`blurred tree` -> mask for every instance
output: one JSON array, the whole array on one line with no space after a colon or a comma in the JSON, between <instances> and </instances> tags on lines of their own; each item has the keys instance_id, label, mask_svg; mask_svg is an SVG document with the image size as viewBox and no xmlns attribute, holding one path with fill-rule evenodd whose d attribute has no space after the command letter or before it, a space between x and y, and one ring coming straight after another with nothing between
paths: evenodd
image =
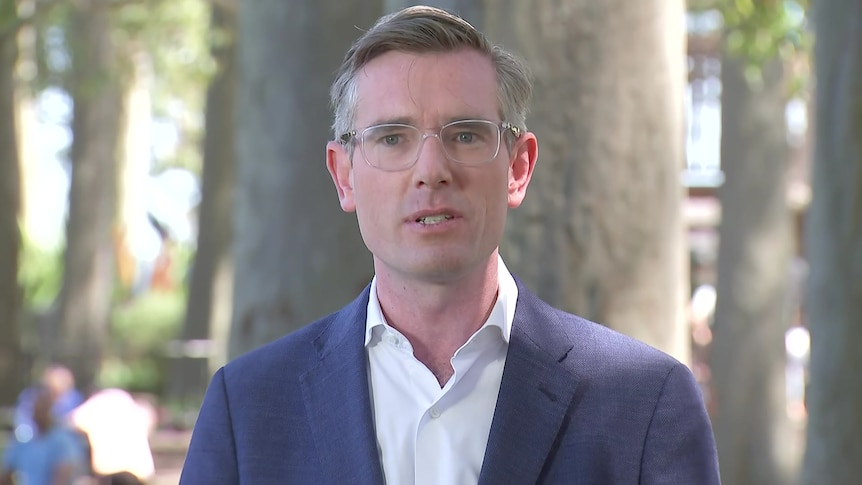
<instances>
[{"instance_id":1,"label":"blurred tree","mask_svg":"<svg viewBox=\"0 0 862 485\"><path fill-rule=\"evenodd\" d=\"M109 326L109 317L114 286L114 254L111 237L117 202L117 178L119 131L122 118L122 94L118 76L113 67L118 61L111 35L111 12L107 2L87 1L72 4L68 37L72 63L72 75L70 88L74 102L72 129L73 137L71 156L72 169L64 262L64 278L59 300L58 329L51 345L53 357L67 364L73 371L81 387L86 388L94 383L99 370Z\"/></svg>"},{"instance_id":2,"label":"blurred tree","mask_svg":"<svg viewBox=\"0 0 862 485\"><path fill-rule=\"evenodd\" d=\"M59 305L61 334L83 335L80 342L58 340L56 352L60 360L78 360L76 349L97 349L80 366L85 386L95 378L110 338L109 323L113 297L119 289L115 284L115 261L119 262L120 281L128 286L134 278L145 289L149 280L140 271L141 254L130 254L130 245L145 239L149 206L146 181L154 164L154 137L152 131L154 112L175 125L182 153L173 162L196 167L200 164L182 148L195 143L195 113L200 112L199 87L205 84L211 65L203 46L206 4L198 0L149 0L145 2L109 2L89 0L62 7L42 29L42 38L64 38L41 56L48 72L42 82L63 85L74 97L72 167L64 283ZM68 53L71 62L50 62ZM75 330L87 325L87 333Z\"/></svg>"},{"instance_id":3,"label":"blurred tree","mask_svg":"<svg viewBox=\"0 0 862 485\"><path fill-rule=\"evenodd\" d=\"M234 252L236 270L230 356L234 356L304 325L347 303L369 282L372 270L368 254L362 243L354 216L341 213L333 185L324 166L324 147L329 135L328 90L334 73L350 43L358 36L357 28L368 28L382 12L382 2L363 0L326 1L314 0L262 0L240 3L238 20L239 74L237 147L238 151Z\"/></svg>"},{"instance_id":4,"label":"blurred tree","mask_svg":"<svg viewBox=\"0 0 862 485\"><path fill-rule=\"evenodd\" d=\"M791 60L799 54L805 54L810 49L812 38L809 32L802 27L806 12L810 6L811 0L688 0L688 9L693 12L716 11L720 13L723 20L725 48L728 54L739 58L744 62L746 74L750 79L759 77L760 68L765 63L778 57L786 61Z\"/></svg>"},{"instance_id":5,"label":"blurred tree","mask_svg":"<svg viewBox=\"0 0 862 485\"><path fill-rule=\"evenodd\" d=\"M227 359L227 341L230 328L233 270L231 252L233 220L224 214L232 214L235 182L236 150L235 146L237 73L236 56L236 7L213 3L211 9L211 32L212 54L219 67L207 90L203 155L202 199L198 211L198 230L197 249L192 268L188 302L181 338L184 344L178 359L174 361L169 391L173 400L198 406L203 396L209 377ZM209 340L211 344L209 353L194 355L190 342Z\"/></svg>"},{"instance_id":6,"label":"blurred tree","mask_svg":"<svg viewBox=\"0 0 862 485\"><path fill-rule=\"evenodd\" d=\"M209 2L198 0L150 0L117 5L113 9L113 38L121 61L115 68L122 81L125 108L121 128L118 205L116 228L120 282L136 296L148 288L157 276L154 272L156 253L144 254L140 242L148 240L156 224L165 226L162 235L166 242L175 235L160 213L156 218L151 212L154 205L151 187L144 183L153 173L168 166L186 168L196 172L200 171L200 149L196 146L201 133L202 91L212 72L212 60L204 45L207 35ZM176 142L171 154L166 154L164 135L160 137L154 132L155 120L175 130ZM167 245L162 243L158 256L164 256ZM147 223L148 217L155 217L154 224Z\"/></svg>"},{"instance_id":7,"label":"blurred tree","mask_svg":"<svg viewBox=\"0 0 862 485\"><path fill-rule=\"evenodd\" d=\"M816 38L814 54L817 104L813 196L806 231L806 246L811 268L807 306L812 345L811 349L808 436L803 475L804 484L850 485L858 483L862 474L862 393L862 379L858 376L862 365L862 193L862 4L854 0L823 0L815 3L814 17Z\"/></svg>"},{"instance_id":8,"label":"blurred tree","mask_svg":"<svg viewBox=\"0 0 862 485\"><path fill-rule=\"evenodd\" d=\"M746 81L744 59L730 54L722 59L722 110L721 167L725 174L725 183L719 190L722 213L717 270L717 295L713 347L711 354L712 380L717 401L715 427L722 477L728 484L792 484L797 477L801 444L786 411L785 378L786 365L784 335L790 324L786 308L793 241L791 230L791 212L787 202L789 156L785 107L788 100L784 71L780 61L774 58L762 68L761 81Z\"/></svg>"},{"instance_id":9,"label":"blurred tree","mask_svg":"<svg viewBox=\"0 0 862 485\"><path fill-rule=\"evenodd\" d=\"M5 1L0 5L0 407L13 404L23 384L22 378L26 376L22 369L20 341L18 327L21 305L21 292L17 280L18 258L21 240L18 222L20 206L20 172L16 125L15 92L15 69L17 57L17 36L19 20L15 2Z\"/></svg>"},{"instance_id":10,"label":"blurred tree","mask_svg":"<svg viewBox=\"0 0 862 485\"><path fill-rule=\"evenodd\" d=\"M791 277L791 256L797 251L792 234L793 215L788 200L790 156L785 110L796 83L789 65L807 46L802 25L803 5L799 2L711 2L721 11L724 21L721 67L721 165L726 181L718 191L722 209L717 266L717 298L710 366L716 404L714 425L723 480L738 484L791 484L797 481L804 442L787 414L785 333L790 325L788 305Z\"/></svg>"},{"instance_id":11,"label":"blurred tree","mask_svg":"<svg viewBox=\"0 0 862 485\"><path fill-rule=\"evenodd\" d=\"M524 205L511 214L502 250L510 268L552 304L638 338L687 362L690 357L689 333L684 321L684 299L687 294L687 256L681 210L683 190L678 177L683 166L685 58L684 1L676 0L625 1L543 0L532 2L510 0L488 2L484 24L492 39L521 52L535 72L535 96L528 125L540 139L540 160Z\"/></svg>"},{"instance_id":12,"label":"blurred tree","mask_svg":"<svg viewBox=\"0 0 862 485\"><path fill-rule=\"evenodd\" d=\"M37 207L43 199L40 189L42 181L38 175L39 151L42 140L38 136L38 117L36 104L38 69L36 47L39 20L50 10L48 6L37 6L36 0L17 0L18 10L27 14L26 19L22 19L18 33L19 43L16 94L17 127L19 144L18 149L21 172L21 209L19 219L24 243L22 251L26 252L32 241L48 247L46 231L40 231L44 226L44 221L40 221ZM25 313L29 310L25 299Z\"/></svg>"}]
</instances>

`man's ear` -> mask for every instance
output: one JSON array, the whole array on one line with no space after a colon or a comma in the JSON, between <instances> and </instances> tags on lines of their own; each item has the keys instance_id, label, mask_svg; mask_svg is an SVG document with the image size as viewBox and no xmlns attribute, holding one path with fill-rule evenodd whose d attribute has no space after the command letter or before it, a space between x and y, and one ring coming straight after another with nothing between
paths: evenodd
<instances>
[{"instance_id":1,"label":"man's ear","mask_svg":"<svg viewBox=\"0 0 862 485\"><path fill-rule=\"evenodd\" d=\"M353 186L353 170L351 158L345 146L335 141L328 141L326 148L326 165L337 191L341 207L346 212L355 212L355 204Z\"/></svg>"},{"instance_id":2,"label":"man's ear","mask_svg":"<svg viewBox=\"0 0 862 485\"><path fill-rule=\"evenodd\" d=\"M527 188L531 179L538 155L538 144L535 135L531 132L524 132L517 140L512 149L513 153L511 159L509 167L508 186L508 204L510 208L515 208L521 205L526 195Z\"/></svg>"}]
</instances>

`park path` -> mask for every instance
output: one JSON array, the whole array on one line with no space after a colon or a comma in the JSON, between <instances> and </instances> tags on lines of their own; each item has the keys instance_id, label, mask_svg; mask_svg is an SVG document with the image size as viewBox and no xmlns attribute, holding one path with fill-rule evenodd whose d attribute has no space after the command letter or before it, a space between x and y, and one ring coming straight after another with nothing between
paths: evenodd
<instances>
[{"instance_id":1,"label":"park path","mask_svg":"<svg viewBox=\"0 0 862 485\"><path fill-rule=\"evenodd\" d=\"M156 470L155 477L150 481L150 485L178 485L180 474L191 435L191 431L157 430L150 439Z\"/></svg>"}]
</instances>

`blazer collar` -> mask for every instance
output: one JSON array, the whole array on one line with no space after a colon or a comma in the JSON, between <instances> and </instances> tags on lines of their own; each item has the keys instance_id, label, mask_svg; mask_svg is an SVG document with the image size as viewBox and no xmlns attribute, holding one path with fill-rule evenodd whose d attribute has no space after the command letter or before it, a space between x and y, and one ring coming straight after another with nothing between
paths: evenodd
<instances>
[{"instance_id":1,"label":"blazer collar","mask_svg":"<svg viewBox=\"0 0 862 485\"><path fill-rule=\"evenodd\" d=\"M540 300L517 279L518 298L503 376L479 480L479 484L516 483L536 483L572 401L578 382L568 363L573 340L559 312ZM328 483L383 483L371 405L364 337L367 305L370 287L366 288L355 300L333 316L313 343L320 357L320 363L301 376L300 382L309 421Z\"/></svg>"},{"instance_id":2,"label":"blazer collar","mask_svg":"<svg viewBox=\"0 0 862 485\"><path fill-rule=\"evenodd\" d=\"M500 389L479 480L479 484L516 483L536 483L573 399L578 380L567 365L573 341L557 310L544 303L516 279L519 292L512 332Z\"/></svg>"},{"instance_id":3,"label":"blazer collar","mask_svg":"<svg viewBox=\"0 0 862 485\"><path fill-rule=\"evenodd\" d=\"M312 342L320 357L319 364L300 376L300 383L310 427L317 447L327 483L383 484L383 476L378 453L370 398L366 356L363 344L366 309L370 287L366 287L359 297L336 314L332 315L330 322Z\"/></svg>"}]
</instances>

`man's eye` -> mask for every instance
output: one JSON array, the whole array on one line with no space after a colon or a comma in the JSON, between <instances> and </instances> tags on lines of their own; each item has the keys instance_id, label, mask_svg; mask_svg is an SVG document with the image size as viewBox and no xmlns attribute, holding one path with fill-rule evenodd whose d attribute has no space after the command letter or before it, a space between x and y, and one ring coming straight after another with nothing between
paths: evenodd
<instances>
[{"instance_id":1,"label":"man's eye","mask_svg":"<svg viewBox=\"0 0 862 485\"><path fill-rule=\"evenodd\" d=\"M388 135L384 137L383 137L382 141L385 145L389 145L390 146L398 144L401 138L397 135Z\"/></svg>"},{"instance_id":2,"label":"man's eye","mask_svg":"<svg viewBox=\"0 0 862 485\"><path fill-rule=\"evenodd\" d=\"M458 142L465 143L469 143L473 141L474 141L474 134L469 132L461 132L456 137Z\"/></svg>"}]
</instances>

